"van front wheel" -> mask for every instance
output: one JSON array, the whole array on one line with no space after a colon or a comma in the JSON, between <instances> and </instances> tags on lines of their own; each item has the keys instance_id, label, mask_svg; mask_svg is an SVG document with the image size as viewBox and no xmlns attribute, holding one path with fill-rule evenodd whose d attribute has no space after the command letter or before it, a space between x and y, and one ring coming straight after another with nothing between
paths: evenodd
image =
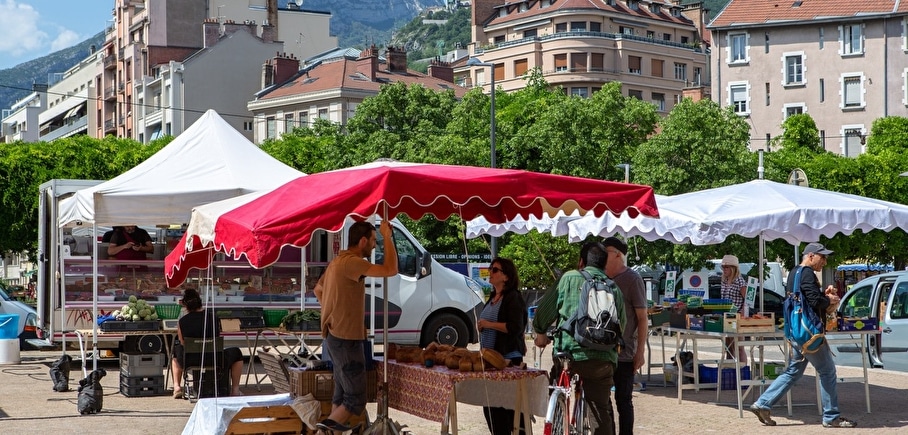
<instances>
[{"instance_id":1,"label":"van front wheel","mask_svg":"<svg viewBox=\"0 0 908 435\"><path fill-rule=\"evenodd\" d=\"M426 347L430 343L434 341L440 344L445 344L452 345L456 347L467 347L469 335L467 325L462 319L455 315L446 313L434 316L429 320L423 330L420 342L422 347Z\"/></svg>"}]
</instances>

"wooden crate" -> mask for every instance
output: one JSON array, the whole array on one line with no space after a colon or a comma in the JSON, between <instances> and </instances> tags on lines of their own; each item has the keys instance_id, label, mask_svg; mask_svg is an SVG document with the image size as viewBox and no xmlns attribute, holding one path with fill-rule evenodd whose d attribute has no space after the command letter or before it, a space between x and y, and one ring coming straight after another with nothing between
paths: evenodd
<instances>
[{"instance_id":1,"label":"wooden crate","mask_svg":"<svg viewBox=\"0 0 908 435\"><path fill-rule=\"evenodd\" d=\"M303 396L310 393L318 400L331 402L334 391L334 383L332 371L315 370L301 370L293 368L289 368L291 393L295 396ZM367 385L366 390L367 402L373 402L376 400L377 392L377 370L366 370Z\"/></svg>"},{"instance_id":2,"label":"wooden crate","mask_svg":"<svg viewBox=\"0 0 908 435\"><path fill-rule=\"evenodd\" d=\"M725 313L724 324L724 332L745 333L751 333L776 332L774 313L760 313L764 317L759 319L753 318L745 318L736 313Z\"/></svg>"}]
</instances>

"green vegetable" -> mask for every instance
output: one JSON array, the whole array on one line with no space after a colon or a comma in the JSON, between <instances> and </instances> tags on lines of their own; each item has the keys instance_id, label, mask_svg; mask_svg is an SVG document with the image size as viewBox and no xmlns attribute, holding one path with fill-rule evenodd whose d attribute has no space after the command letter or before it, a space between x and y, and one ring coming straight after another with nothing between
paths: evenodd
<instances>
[{"instance_id":1,"label":"green vegetable","mask_svg":"<svg viewBox=\"0 0 908 435\"><path fill-rule=\"evenodd\" d=\"M130 294L129 299L130 304L135 304L137 301L138 300L136 296L135 295L131 295Z\"/></svg>"}]
</instances>

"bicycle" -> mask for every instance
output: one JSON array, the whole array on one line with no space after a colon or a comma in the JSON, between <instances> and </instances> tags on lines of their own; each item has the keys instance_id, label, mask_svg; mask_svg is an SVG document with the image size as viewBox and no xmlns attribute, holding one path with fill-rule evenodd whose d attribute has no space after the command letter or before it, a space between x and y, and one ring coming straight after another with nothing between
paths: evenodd
<instances>
[{"instance_id":1,"label":"bicycle","mask_svg":"<svg viewBox=\"0 0 908 435\"><path fill-rule=\"evenodd\" d=\"M589 405L586 401L580 376L571 372L570 368L573 358L569 352L558 352L552 357L561 363L562 370L550 387L551 393L547 407L544 425L544 435L586 435L593 433L592 418L588 410ZM546 335L552 338L551 332Z\"/></svg>"}]
</instances>

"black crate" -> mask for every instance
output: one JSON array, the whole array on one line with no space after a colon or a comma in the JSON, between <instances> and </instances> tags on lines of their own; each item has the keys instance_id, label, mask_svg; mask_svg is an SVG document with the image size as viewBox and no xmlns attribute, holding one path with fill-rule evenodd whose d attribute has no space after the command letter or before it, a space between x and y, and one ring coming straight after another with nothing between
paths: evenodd
<instances>
[{"instance_id":1,"label":"black crate","mask_svg":"<svg viewBox=\"0 0 908 435\"><path fill-rule=\"evenodd\" d=\"M161 324L160 320L130 321L119 321L109 320L100 324L99 327L103 332L130 331L159 331L161 328Z\"/></svg>"},{"instance_id":2,"label":"black crate","mask_svg":"<svg viewBox=\"0 0 908 435\"><path fill-rule=\"evenodd\" d=\"M127 397L143 397L160 396L165 394L165 391L163 383L159 386L149 387L131 387L121 384L120 387L120 393Z\"/></svg>"},{"instance_id":3,"label":"black crate","mask_svg":"<svg viewBox=\"0 0 908 435\"><path fill-rule=\"evenodd\" d=\"M120 378L120 385L130 387L164 387L164 374L154 376L127 376L121 373Z\"/></svg>"}]
</instances>

